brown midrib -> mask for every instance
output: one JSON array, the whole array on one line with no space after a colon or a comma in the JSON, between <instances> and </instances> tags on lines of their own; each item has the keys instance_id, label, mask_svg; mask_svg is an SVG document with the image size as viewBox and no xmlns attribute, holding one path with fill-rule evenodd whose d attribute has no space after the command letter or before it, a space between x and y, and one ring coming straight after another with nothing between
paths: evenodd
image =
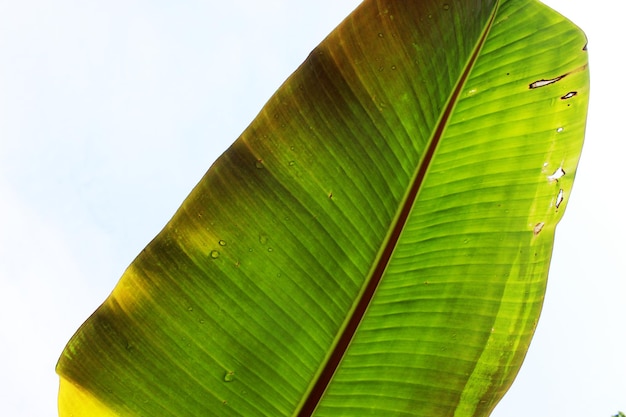
<instances>
[{"instance_id":1,"label":"brown midrib","mask_svg":"<svg viewBox=\"0 0 626 417\"><path fill-rule=\"evenodd\" d=\"M313 387L298 413L298 417L310 417L321 399L343 357L369 305L378 286L404 228L423 182L432 159L459 95L483 46L495 18L497 9L497 3L491 17L447 104L431 140L421 161L417 172L385 246L373 271L370 279L358 303L333 350Z\"/></svg>"}]
</instances>

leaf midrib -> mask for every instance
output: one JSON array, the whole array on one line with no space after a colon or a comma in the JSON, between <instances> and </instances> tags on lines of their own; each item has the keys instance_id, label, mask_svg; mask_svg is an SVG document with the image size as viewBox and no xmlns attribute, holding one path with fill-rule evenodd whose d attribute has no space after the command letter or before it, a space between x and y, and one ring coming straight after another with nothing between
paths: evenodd
<instances>
[{"instance_id":1,"label":"leaf midrib","mask_svg":"<svg viewBox=\"0 0 626 417\"><path fill-rule=\"evenodd\" d=\"M310 417L314 412L349 346L352 339L368 308L390 260L404 228L423 183L438 145L460 94L489 33L495 19L499 4L499 0L495 5L489 20L453 91L437 124L436 128L425 152L418 166L413 180L401 205L385 242L381 248L380 254L371 269L370 278L367 282L356 305L346 320L341 332L336 339L332 352L323 366L300 406L293 415L300 417Z\"/></svg>"}]
</instances>

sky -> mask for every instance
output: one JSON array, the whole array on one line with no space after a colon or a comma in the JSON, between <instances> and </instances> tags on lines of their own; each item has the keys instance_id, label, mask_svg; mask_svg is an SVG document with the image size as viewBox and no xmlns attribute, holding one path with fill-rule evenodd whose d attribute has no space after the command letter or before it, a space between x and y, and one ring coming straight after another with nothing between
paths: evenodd
<instances>
[{"instance_id":1,"label":"sky","mask_svg":"<svg viewBox=\"0 0 626 417\"><path fill-rule=\"evenodd\" d=\"M55 417L58 380L53 368L65 344L80 325L108 295L126 267L163 226L210 165L248 125L265 102L307 55L360 1L354 0L179 1L111 0L104 2L69 0L0 0L0 307L0 355L3 371L0 380L0 415ZM544 309L525 362L513 386L491 416L496 417L548 416L552 415L609 417L626 408L626 277L624 198L620 178L624 178L621 158L625 153L623 84L625 26L612 0L549 0L544 1L584 29L587 35L592 84L586 140L573 191L563 221L559 224Z\"/></svg>"}]
</instances>

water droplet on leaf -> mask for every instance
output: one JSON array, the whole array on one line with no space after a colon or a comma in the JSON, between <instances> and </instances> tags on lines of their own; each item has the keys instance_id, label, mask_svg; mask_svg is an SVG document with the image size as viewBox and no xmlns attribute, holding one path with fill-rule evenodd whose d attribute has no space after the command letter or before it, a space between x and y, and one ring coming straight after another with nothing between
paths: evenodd
<instances>
[{"instance_id":1,"label":"water droplet on leaf","mask_svg":"<svg viewBox=\"0 0 626 417\"><path fill-rule=\"evenodd\" d=\"M216 250L212 250L210 253L210 257L213 259L217 259L220 255L218 251Z\"/></svg>"},{"instance_id":2,"label":"water droplet on leaf","mask_svg":"<svg viewBox=\"0 0 626 417\"><path fill-rule=\"evenodd\" d=\"M224 382L232 382L235 378L235 372L233 371L227 371L224 376Z\"/></svg>"}]
</instances>

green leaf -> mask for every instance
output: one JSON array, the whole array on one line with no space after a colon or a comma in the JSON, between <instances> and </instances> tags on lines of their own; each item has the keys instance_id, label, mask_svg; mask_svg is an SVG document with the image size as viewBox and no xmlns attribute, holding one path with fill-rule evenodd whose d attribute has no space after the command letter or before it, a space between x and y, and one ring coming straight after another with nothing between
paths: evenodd
<instances>
[{"instance_id":1,"label":"green leaf","mask_svg":"<svg viewBox=\"0 0 626 417\"><path fill-rule=\"evenodd\" d=\"M60 415L231 416L487 416L511 384L522 362L540 314L556 225L568 202L582 144L589 91L585 36L566 19L536 1L514 0L402 1L366 0L312 52L299 69L282 85L239 139L216 161L163 230L133 261L110 296L70 340L56 367L61 377Z\"/></svg>"}]
</instances>

